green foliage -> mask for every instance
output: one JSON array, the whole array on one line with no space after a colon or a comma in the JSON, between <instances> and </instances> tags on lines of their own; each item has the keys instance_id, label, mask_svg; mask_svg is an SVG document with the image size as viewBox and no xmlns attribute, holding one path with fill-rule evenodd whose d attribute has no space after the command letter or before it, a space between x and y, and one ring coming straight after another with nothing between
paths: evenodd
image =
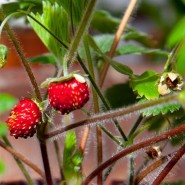
<instances>
[{"instance_id":1,"label":"green foliage","mask_svg":"<svg viewBox=\"0 0 185 185\"><path fill-rule=\"evenodd\" d=\"M130 88L128 83L124 84L117 84L113 86L110 88L106 89L105 94L106 99L108 100L112 108L118 108L123 106L127 106L136 102L136 97L131 88Z\"/></svg>"},{"instance_id":2,"label":"green foliage","mask_svg":"<svg viewBox=\"0 0 185 185\"><path fill-rule=\"evenodd\" d=\"M128 44L118 48L117 51L117 55L135 54L152 54L161 55L168 56L168 52L160 50L161 49L156 49L144 47L133 45Z\"/></svg>"},{"instance_id":3,"label":"green foliage","mask_svg":"<svg viewBox=\"0 0 185 185\"><path fill-rule=\"evenodd\" d=\"M149 70L147 71L146 71L142 74L138 76L135 75L131 80L130 83L131 88L132 86L133 91L137 93L139 98L141 98L143 97L149 100L150 99L158 98L159 96L159 94L157 89L157 85L159 78L157 73L153 71Z\"/></svg>"},{"instance_id":4,"label":"green foliage","mask_svg":"<svg viewBox=\"0 0 185 185\"><path fill-rule=\"evenodd\" d=\"M160 114L164 115L168 113L168 112L173 113L173 112L178 110L182 107L181 106L178 102L173 102L175 103L168 103L159 105L145 109L142 112L143 116L152 116L150 115L155 116ZM145 99L144 101L144 99L139 102L143 102L147 100Z\"/></svg>"},{"instance_id":5,"label":"green foliage","mask_svg":"<svg viewBox=\"0 0 185 185\"><path fill-rule=\"evenodd\" d=\"M7 61L8 49L5 45L0 44L0 68L4 67L4 65L5 65Z\"/></svg>"},{"instance_id":6,"label":"green foliage","mask_svg":"<svg viewBox=\"0 0 185 185\"><path fill-rule=\"evenodd\" d=\"M94 13L91 23L91 27L95 30L100 31L102 33L114 33L116 30L120 22L120 19L113 17L109 12L102 10L96 10Z\"/></svg>"},{"instance_id":7,"label":"green foliage","mask_svg":"<svg viewBox=\"0 0 185 185\"><path fill-rule=\"evenodd\" d=\"M48 29L58 38L60 38L64 43L68 43L69 39L69 17L67 13L64 8L56 3L52 5L48 2L43 2L43 10L42 14L36 13L37 14L31 13L33 17ZM66 49L62 47L60 43L49 33L42 27L39 24L29 17L28 18L28 19L32 26L35 31L46 46L59 60L62 60L66 51Z\"/></svg>"},{"instance_id":8,"label":"green foliage","mask_svg":"<svg viewBox=\"0 0 185 185\"><path fill-rule=\"evenodd\" d=\"M0 161L0 175L4 173L6 168L4 163L1 159Z\"/></svg>"},{"instance_id":9,"label":"green foliage","mask_svg":"<svg viewBox=\"0 0 185 185\"><path fill-rule=\"evenodd\" d=\"M20 0L16 2L11 2L4 4L2 4L2 7L4 11L5 15L6 16L20 10L26 10L31 7L32 11L32 12L36 12L41 11L42 5L41 1L39 0Z\"/></svg>"},{"instance_id":10,"label":"green foliage","mask_svg":"<svg viewBox=\"0 0 185 185\"><path fill-rule=\"evenodd\" d=\"M8 131L7 125L4 123L0 123L0 137L2 137L6 136L6 135Z\"/></svg>"},{"instance_id":11,"label":"green foliage","mask_svg":"<svg viewBox=\"0 0 185 185\"><path fill-rule=\"evenodd\" d=\"M67 180L67 183L73 185L77 185L81 184L82 178L82 173L80 170L83 159L83 157L79 150L77 150L76 145L76 136L75 132L71 131L69 131L66 135L64 148L63 159L63 171L65 179L66 182Z\"/></svg>"},{"instance_id":12,"label":"green foliage","mask_svg":"<svg viewBox=\"0 0 185 185\"><path fill-rule=\"evenodd\" d=\"M86 7L87 1L88 0L82 0L78 1L74 0L46 0L52 3L53 4L57 3L58 5L62 6L70 17L72 16L73 24L76 24L77 25L80 21Z\"/></svg>"},{"instance_id":13,"label":"green foliage","mask_svg":"<svg viewBox=\"0 0 185 185\"><path fill-rule=\"evenodd\" d=\"M17 100L16 98L9 94L5 93L0 93L0 114L4 113L4 112L8 111L16 104Z\"/></svg>"},{"instance_id":14,"label":"green foliage","mask_svg":"<svg viewBox=\"0 0 185 185\"><path fill-rule=\"evenodd\" d=\"M57 61L56 57L52 54L51 53L47 53L47 54L40 55L35 57L30 58L30 60L29 61L33 63L37 63L50 64L56 64L57 62L55 61Z\"/></svg>"}]
</instances>

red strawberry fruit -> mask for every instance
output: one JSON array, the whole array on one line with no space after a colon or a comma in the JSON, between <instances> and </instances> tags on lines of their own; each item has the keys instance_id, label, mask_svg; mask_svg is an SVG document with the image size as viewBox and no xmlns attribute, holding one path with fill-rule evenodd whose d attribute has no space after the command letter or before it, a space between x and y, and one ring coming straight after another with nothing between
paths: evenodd
<instances>
[{"instance_id":1,"label":"red strawberry fruit","mask_svg":"<svg viewBox=\"0 0 185 185\"><path fill-rule=\"evenodd\" d=\"M16 139L19 137L27 138L28 137L32 137L36 132L37 125L39 124L42 116L41 112L38 106L33 100L26 98L21 100L20 101L20 102L11 110L10 115L6 122L7 122L10 131L10 135L15 137Z\"/></svg>"},{"instance_id":2,"label":"red strawberry fruit","mask_svg":"<svg viewBox=\"0 0 185 185\"><path fill-rule=\"evenodd\" d=\"M71 78L63 80L64 81L54 82L50 83L48 90L49 102L52 107L56 110L60 111L62 115L63 114L67 114L74 110L79 109L84 106L84 105L89 99L89 90L87 82L85 78L78 74L73 74Z\"/></svg>"}]
</instances>

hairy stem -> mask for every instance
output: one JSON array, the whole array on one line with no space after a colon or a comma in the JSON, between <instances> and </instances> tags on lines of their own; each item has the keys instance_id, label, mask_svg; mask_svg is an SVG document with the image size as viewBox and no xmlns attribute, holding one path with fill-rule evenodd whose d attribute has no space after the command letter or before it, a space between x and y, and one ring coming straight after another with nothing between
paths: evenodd
<instances>
[{"instance_id":1,"label":"hairy stem","mask_svg":"<svg viewBox=\"0 0 185 185\"><path fill-rule=\"evenodd\" d=\"M165 132L160 135L156 136L141 142L137 144L135 144L123 150L109 159L103 163L92 172L89 175L85 180L83 183L83 185L88 185L94 177L96 177L98 173L99 173L112 164L116 161L129 154L135 151L143 148L148 146L152 144L154 144L174 136L181 133L185 132L185 125L182 125L178 127Z\"/></svg>"},{"instance_id":2,"label":"hairy stem","mask_svg":"<svg viewBox=\"0 0 185 185\"><path fill-rule=\"evenodd\" d=\"M13 156L22 161L31 168L37 173L44 179L45 179L45 176L41 169L40 170L37 166L27 159L22 155L14 150L14 149L9 146L8 146L4 143L1 141L0 142L0 146L13 155Z\"/></svg>"},{"instance_id":3,"label":"hairy stem","mask_svg":"<svg viewBox=\"0 0 185 185\"><path fill-rule=\"evenodd\" d=\"M185 153L185 143L174 155L170 161L168 163L163 169L158 176L154 181L152 184L153 185L159 185L163 180L166 176L171 170L174 166Z\"/></svg>"},{"instance_id":4,"label":"hairy stem","mask_svg":"<svg viewBox=\"0 0 185 185\"><path fill-rule=\"evenodd\" d=\"M97 163L98 167L102 162L103 160L102 147L103 149L102 138L102 132L98 124L96 127L96 131L97 147ZM88 39L85 35L84 40L84 47L88 64L89 71L95 81L95 79L94 69L93 62L91 56L90 49L88 43ZM95 113L99 113L99 103L97 94L94 88L92 89L93 95L94 111ZM97 180L97 184L102 185L102 178L103 176L101 172L100 174L98 174Z\"/></svg>"},{"instance_id":5,"label":"hairy stem","mask_svg":"<svg viewBox=\"0 0 185 185\"><path fill-rule=\"evenodd\" d=\"M64 57L63 65L63 69L64 75L67 75L68 73L68 63L73 61L75 54L75 53L77 50L84 33L85 33L86 30L89 25L95 4L96 4L96 0L92 0L88 2L87 7L85 11L81 21L78 29L74 38L74 39L71 44L69 48L69 50L66 57Z\"/></svg>"},{"instance_id":6,"label":"hairy stem","mask_svg":"<svg viewBox=\"0 0 185 185\"><path fill-rule=\"evenodd\" d=\"M111 120L114 118L118 118L118 117L126 115L133 112L140 111L143 109L157 105L161 105L159 104L174 102L174 100L176 100L178 96L178 94L172 94L168 96L167 96L157 99L148 101L143 103L135 104L126 108L117 109L109 112L95 115L85 120L80 121L76 123L72 124L54 131L47 134L45 134L45 139L50 138L54 136L62 133L80 126L88 125L92 124L96 124L100 122L100 121Z\"/></svg>"},{"instance_id":7,"label":"hairy stem","mask_svg":"<svg viewBox=\"0 0 185 185\"><path fill-rule=\"evenodd\" d=\"M22 163L20 159L14 156L13 156L16 162L23 174L27 181L29 185L34 185L34 183L30 176L25 167ZM7 137L3 137L3 139L7 146L12 148L12 146L10 142Z\"/></svg>"},{"instance_id":8,"label":"hairy stem","mask_svg":"<svg viewBox=\"0 0 185 185\"><path fill-rule=\"evenodd\" d=\"M124 14L120 24L114 37L114 39L112 45L108 54L108 55L111 59L113 57L117 47L120 41L122 34L123 33L125 29L129 19L132 13L137 2L137 0L131 0L129 4L127 9L126 10L125 14ZM106 62L103 69L101 73L100 80L100 86L102 86L104 82L109 66L109 64L110 63Z\"/></svg>"},{"instance_id":9,"label":"hairy stem","mask_svg":"<svg viewBox=\"0 0 185 185\"><path fill-rule=\"evenodd\" d=\"M169 156L170 156L169 154L168 156L164 156L153 163L147 167L141 172L139 173L135 180L135 183L133 184L138 185L142 180L143 179L150 173L159 167L167 161Z\"/></svg>"}]
</instances>

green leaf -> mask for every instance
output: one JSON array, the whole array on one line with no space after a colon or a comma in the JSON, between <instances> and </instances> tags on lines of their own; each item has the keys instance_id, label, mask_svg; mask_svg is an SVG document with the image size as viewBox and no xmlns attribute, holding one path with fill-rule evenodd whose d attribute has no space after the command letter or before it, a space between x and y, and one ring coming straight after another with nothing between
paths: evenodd
<instances>
[{"instance_id":1,"label":"green leaf","mask_svg":"<svg viewBox=\"0 0 185 185\"><path fill-rule=\"evenodd\" d=\"M109 51L113 42L114 36L115 35L107 34L103 34L101 35L97 35L93 37L94 40L97 46L101 51L101 52L105 53Z\"/></svg>"},{"instance_id":2,"label":"green leaf","mask_svg":"<svg viewBox=\"0 0 185 185\"><path fill-rule=\"evenodd\" d=\"M152 116L150 115L155 116L160 114L164 115L170 112L170 113L174 113L173 112L178 110L182 107L181 106L178 102L175 102L167 104L162 104L152 107L150 107L146 109L142 110L143 117L144 116ZM140 101L142 102L146 101L146 99L144 100L144 99Z\"/></svg>"},{"instance_id":3,"label":"green leaf","mask_svg":"<svg viewBox=\"0 0 185 185\"><path fill-rule=\"evenodd\" d=\"M41 55L34 57L30 58L30 60L29 61L33 63L37 63L50 64L56 64L56 60L57 60L53 54L49 53Z\"/></svg>"},{"instance_id":4,"label":"green leaf","mask_svg":"<svg viewBox=\"0 0 185 185\"><path fill-rule=\"evenodd\" d=\"M4 173L6 168L4 163L1 159L0 162L0 174L3 174Z\"/></svg>"},{"instance_id":5,"label":"green leaf","mask_svg":"<svg viewBox=\"0 0 185 185\"><path fill-rule=\"evenodd\" d=\"M128 32L124 34L124 40L129 41L129 40L133 40L142 44L146 46L150 47L152 46L154 41L150 39L148 35L146 33L142 32L141 32L133 27L129 27L128 30Z\"/></svg>"},{"instance_id":6,"label":"green leaf","mask_svg":"<svg viewBox=\"0 0 185 185\"><path fill-rule=\"evenodd\" d=\"M127 106L136 102L136 97L131 88L130 88L128 83L124 84L117 84L107 89L106 88L105 95L106 99L108 100L112 108L117 108L125 106Z\"/></svg>"},{"instance_id":7,"label":"green leaf","mask_svg":"<svg viewBox=\"0 0 185 185\"><path fill-rule=\"evenodd\" d=\"M168 39L167 40L167 45L170 47L172 47L183 39L185 38L185 17L183 17L174 27L174 28L169 35Z\"/></svg>"},{"instance_id":8,"label":"green leaf","mask_svg":"<svg viewBox=\"0 0 185 185\"><path fill-rule=\"evenodd\" d=\"M185 73L185 66L184 68L185 64L185 54L184 56L185 50L185 41L184 41L181 48L179 50L177 54L176 62L175 65L177 72L181 74L182 75L184 75Z\"/></svg>"},{"instance_id":9,"label":"green leaf","mask_svg":"<svg viewBox=\"0 0 185 185\"><path fill-rule=\"evenodd\" d=\"M127 75L131 77L133 74L133 72L131 68L126 65L120 63L112 60L107 60L109 63L114 69L122 74Z\"/></svg>"},{"instance_id":10,"label":"green leaf","mask_svg":"<svg viewBox=\"0 0 185 185\"><path fill-rule=\"evenodd\" d=\"M89 36L89 38L88 36L90 46L98 53L100 54L98 55L101 55L105 61L109 62L110 65L116 70L121 73L125 75L127 75L131 77L133 74L133 72L131 68L123 64L119 63L115 61L114 61L105 55L102 51L98 46L93 38Z\"/></svg>"},{"instance_id":11,"label":"green leaf","mask_svg":"<svg viewBox=\"0 0 185 185\"><path fill-rule=\"evenodd\" d=\"M118 48L117 50L117 54L119 55L134 54L154 54L168 56L168 52L158 49L155 49L143 47L134 45L125 45L123 46Z\"/></svg>"},{"instance_id":12,"label":"green leaf","mask_svg":"<svg viewBox=\"0 0 185 185\"><path fill-rule=\"evenodd\" d=\"M69 31L69 18L64 8L56 3L52 5L48 2L43 2L43 12L42 14L36 13L38 14L31 13L31 17L32 16L43 25L59 38L65 43L68 43ZM66 49L62 47L60 43L49 33L36 22L32 19L29 16L28 19L32 26L35 31L46 46L61 62L63 58L66 51Z\"/></svg>"},{"instance_id":13,"label":"green leaf","mask_svg":"<svg viewBox=\"0 0 185 185\"><path fill-rule=\"evenodd\" d=\"M41 10L42 6L42 4L40 0L25 0L27 1L11 2L4 4L2 4L3 11L5 15L5 16L9 16L8 15L18 11L21 10L26 10L30 7L32 7L31 10L35 12L37 12Z\"/></svg>"},{"instance_id":14,"label":"green leaf","mask_svg":"<svg viewBox=\"0 0 185 185\"><path fill-rule=\"evenodd\" d=\"M5 45L0 44L0 68L4 67L4 65L5 65L7 61L8 49Z\"/></svg>"},{"instance_id":15,"label":"green leaf","mask_svg":"<svg viewBox=\"0 0 185 185\"><path fill-rule=\"evenodd\" d=\"M77 185L81 183L82 179L82 173L80 169L83 159L83 157L81 153L76 149L76 135L74 131L71 131L66 134L64 149L63 158L63 171L65 179L68 183L68 184L72 184Z\"/></svg>"},{"instance_id":16,"label":"green leaf","mask_svg":"<svg viewBox=\"0 0 185 185\"><path fill-rule=\"evenodd\" d=\"M136 92L139 96L140 97L145 97L147 99L152 99L160 97L157 89L157 83L159 79L159 78L158 74L153 71L149 70L147 71L146 71L142 74L139 76L135 76L131 79L130 84L130 85L134 92Z\"/></svg>"},{"instance_id":17,"label":"green leaf","mask_svg":"<svg viewBox=\"0 0 185 185\"><path fill-rule=\"evenodd\" d=\"M4 93L0 93L0 112L1 114L7 111L8 111L16 104L17 100L16 98L9 94Z\"/></svg>"},{"instance_id":18,"label":"green leaf","mask_svg":"<svg viewBox=\"0 0 185 185\"><path fill-rule=\"evenodd\" d=\"M80 21L86 7L86 5L88 1L86 0L82 0L78 1L74 0L47 0L53 4L58 3L58 5L62 6L70 17L72 14L72 17L73 23L77 25ZM72 8L72 13L71 11Z\"/></svg>"},{"instance_id":19,"label":"green leaf","mask_svg":"<svg viewBox=\"0 0 185 185\"><path fill-rule=\"evenodd\" d=\"M96 10L93 16L91 23L91 27L94 29L103 33L114 33L116 30L120 22L120 19L113 17L109 12L102 10Z\"/></svg>"},{"instance_id":20,"label":"green leaf","mask_svg":"<svg viewBox=\"0 0 185 185\"><path fill-rule=\"evenodd\" d=\"M7 135L8 131L7 124L3 123L0 122L0 137L3 137Z\"/></svg>"}]
</instances>

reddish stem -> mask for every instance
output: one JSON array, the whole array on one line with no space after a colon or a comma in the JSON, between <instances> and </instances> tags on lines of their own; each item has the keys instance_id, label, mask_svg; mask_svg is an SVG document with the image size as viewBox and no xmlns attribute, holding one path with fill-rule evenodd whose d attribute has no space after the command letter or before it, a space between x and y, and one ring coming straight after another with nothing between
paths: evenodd
<instances>
[{"instance_id":1,"label":"reddish stem","mask_svg":"<svg viewBox=\"0 0 185 185\"><path fill-rule=\"evenodd\" d=\"M154 181L152 185L159 185L163 180L166 176L171 170L181 157L184 155L185 151L185 143L176 153L173 157L165 167Z\"/></svg>"},{"instance_id":2,"label":"reddish stem","mask_svg":"<svg viewBox=\"0 0 185 185\"><path fill-rule=\"evenodd\" d=\"M185 125L182 125L178 127L171 130L167 131L162 134L149 139L139 143L131 146L123 150L109 159L103 163L92 172L90 174L85 180L83 183L83 185L88 185L88 183L102 171L109 166L114 163L121 158L139 149L146 147L150 145L164 140L169 138L170 137L174 136L183 132L185 132Z\"/></svg>"}]
</instances>

